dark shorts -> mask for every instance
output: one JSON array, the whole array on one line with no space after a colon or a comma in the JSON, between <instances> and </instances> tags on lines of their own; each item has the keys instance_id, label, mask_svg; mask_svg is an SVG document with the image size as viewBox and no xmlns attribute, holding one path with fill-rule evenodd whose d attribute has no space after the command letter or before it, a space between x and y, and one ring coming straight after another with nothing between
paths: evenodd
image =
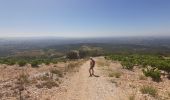
<instances>
[{"instance_id":1,"label":"dark shorts","mask_svg":"<svg viewBox=\"0 0 170 100\"><path fill-rule=\"evenodd\" d=\"M94 67L95 66L90 66L90 69L93 69Z\"/></svg>"}]
</instances>

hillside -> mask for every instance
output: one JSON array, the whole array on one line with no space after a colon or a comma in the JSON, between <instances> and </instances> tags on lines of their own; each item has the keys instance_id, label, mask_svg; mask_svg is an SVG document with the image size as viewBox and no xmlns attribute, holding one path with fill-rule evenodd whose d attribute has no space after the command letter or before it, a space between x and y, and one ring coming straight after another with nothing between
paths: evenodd
<instances>
[{"instance_id":1,"label":"hillside","mask_svg":"<svg viewBox=\"0 0 170 100\"><path fill-rule=\"evenodd\" d=\"M53 64L45 65L43 64L36 68L30 67L32 66L28 64L23 67L19 67L18 65L6 66L8 65L0 65L0 80L0 98L3 100L16 100L20 99L27 100L34 100L38 99L45 100L100 100L142 100L146 99L147 100L151 100L170 99L170 84L170 80L163 76L161 82L157 82L153 81L150 77L145 77L143 74L140 66L135 66L133 71L122 68L122 65L117 61L113 61L104 59L104 57L96 57L95 60L97 65L95 67L95 73L96 77L89 77L88 68L89 70L89 60L81 60L62 62L58 62L57 64Z\"/></svg>"}]
</instances>

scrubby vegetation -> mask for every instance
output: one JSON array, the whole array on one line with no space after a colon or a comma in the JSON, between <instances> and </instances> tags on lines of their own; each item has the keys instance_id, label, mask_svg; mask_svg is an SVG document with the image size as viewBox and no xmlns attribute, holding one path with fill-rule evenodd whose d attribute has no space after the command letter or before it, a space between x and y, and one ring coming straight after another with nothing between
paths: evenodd
<instances>
[{"instance_id":1,"label":"scrubby vegetation","mask_svg":"<svg viewBox=\"0 0 170 100\"><path fill-rule=\"evenodd\" d=\"M135 94L133 94L129 96L129 100L135 100Z\"/></svg>"},{"instance_id":2,"label":"scrubby vegetation","mask_svg":"<svg viewBox=\"0 0 170 100\"><path fill-rule=\"evenodd\" d=\"M26 61L22 60L21 59L18 63L20 67L21 65L21 67L26 65L28 63Z\"/></svg>"},{"instance_id":3,"label":"scrubby vegetation","mask_svg":"<svg viewBox=\"0 0 170 100\"><path fill-rule=\"evenodd\" d=\"M161 74L159 70L157 69L152 68L148 69L150 68L147 68L143 69L143 71L144 75L148 77L149 75L154 81L158 81L156 82L160 81Z\"/></svg>"},{"instance_id":4,"label":"scrubby vegetation","mask_svg":"<svg viewBox=\"0 0 170 100\"><path fill-rule=\"evenodd\" d=\"M39 62L35 60L36 61L32 61L31 64L31 66L35 68L38 67L39 63Z\"/></svg>"},{"instance_id":5,"label":"scrubby vegetation","mask_svg":"<svg viewBox=\"0 0 170 100\"><path fill-rule=\"evenodd\" d=\"M155 97L157 95L157 91L154 87L150 86L142 86L140 90L143 94L148 94Z\"/></svg>"},{"instance_id":6,"label":"scrubby vegetation","mask_svg":"<svg viewBox=\"0 0 170 100\"><path fill-rule=\"evenodd\" d=\"M55 74L60 77L63 77L63 73L59 70L55 69L52 69L49 71L53 74Z\"/></svg>"},{"instance_id":7,"label":"scrubby vegetation","mask_svg":"<svg viewBox=\"0 0 170 100\"><path fill-rule=\"evenodd\" d=\"M68 59L78 59L79 57L79 52L77 50L73 50L69 52L66 54L66 55Z\"/></svg>"},{"instance_id":8,"label":"scrubby vegetation","mask_svg":"<svg viewBox=\"0 0 170 100\"><path fill-rule=\"evenodd\" d=\"M113 71L109 73L109 77L113 77L120 78L121 74L121 72L113 72Z\"/></svg>"},{"instance_id":9,"label":"scrubby vegetation","mask_svg":"<svg viewBox=\"0 0 170 100\"><path fill-rule=\"evenodd\" d=\"M0 64L12 65L17 64L21 67L25 66L27 64L31 64L32 67L38 67L38 65L43 64L50 65L48 64L52 63L56 64L58 62L62 62L66 60L67 59L62 58L48 57L2 57L4 58L0 58Z\"/></svg>"},{"instance_id":10,"label":"scrubby vegetation","mask_svg":"<svg viewBox=\"0 0 170 100\"><path fill-rule=\"evenodd\" d=\"M146 80L147 78L147 77L143 75L139 75L139 80Z\"/></svg>"},{"instance_id":11,"label":"scrubby vegetation","mask_svg":"<svg viewBox=\"0 0 170 100\"><path fill-rule=\"evenodd\" d=\"M106 59L112 59L110 60L120 61L122 66L124 66L122 67L130 70L133 70L133 67L136 66L142 66L144 75L148 77L149 76L155 81L160 81L161 76L161 72L159 71L164 71L169 77L170 73L170 59L166 59L162 56L156 55L141 55L134 54L130 55L110 55L106 56Z\"/></svg>"},{"instance_id":12,"label":"scrubby vegetation","mask_svg":"<svg viewBox=\"0 0 170 100\"><path fill-rule=\"evenodd\" d=\"M18 84L23 85L28 84L30 82L28 78L30 76L28 74L24 73L20 75L19 74L18 80Z\"/></svg>"},{"instance_id":13,"label":"scrubby vegetation","mask_svg":"<svg viewBox=\"0 0 170 100\"><path fill-rule=\"evenodd\" d=\"M16 90L17 88L19 92L19 96L20 100L23 100L24 99L22 95L22 92L26 89L26 85L28 85L30 83L29 76L27 73L23 73L20 75L19 76L16 83Z\"/></svg>"},{"instance_id":14,"label":"scrubby vegetation","mask_svg":"<svg viewBox=\"0 0 170 100\"><path fill-rule=\"evenodd\" d=\"M47 81L46 81L40 84L37 84L36 87L39 88L46 88L51 89L53 87L58 87L59 86L55 81L51 80Z\"/></svg>"},{"instance_id":15,"label":"scrubby vegetation","mask_svg":"<svg viewBox=\"0 0 170 100\"><path fill-rule=\"evenodd\" d=\"M121 64L123 67L124 68L128 69L129 70L133 70L134 64L129 61L122 61Z\"/></svg>"},{"instance_id":16,"label":"scrubby vegetation","mask_svg":"<svg viewBox=\"0 0 170 100\"><path fill-rule=\"evenodd\" d=\"M65 72L77 72L79 68L83 62L83 60L79 60L81 61L72 61L68 62L67 66L65 68Z\"/></svg>"}]
</instances>

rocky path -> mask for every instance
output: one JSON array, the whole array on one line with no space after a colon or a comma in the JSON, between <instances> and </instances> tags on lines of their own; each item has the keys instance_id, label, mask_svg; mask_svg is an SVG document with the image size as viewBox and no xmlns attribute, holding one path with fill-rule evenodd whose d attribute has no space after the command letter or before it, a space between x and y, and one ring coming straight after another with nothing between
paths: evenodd
<instances>
[{"instance_id":1,"label":"rocky path","mask_svg":"<svg viewBox=\"0 0 170 100\"><path fill-rule=\"evenodd\" d=\"M86 61L81 67L79 71L80 72L75 73L70 79L61 86L61 88L65 88L65 90L63 90L56 94L54 99L61 100L124 100L123 98L121 99L121 97L116 88L115 84L112 83L107 80L106 77L102 76L101 71L96 65L95 70L95 74L101 76L99 77L89 77L88 69L89 67L89 61Z\"/></svg>"}]
</instances>

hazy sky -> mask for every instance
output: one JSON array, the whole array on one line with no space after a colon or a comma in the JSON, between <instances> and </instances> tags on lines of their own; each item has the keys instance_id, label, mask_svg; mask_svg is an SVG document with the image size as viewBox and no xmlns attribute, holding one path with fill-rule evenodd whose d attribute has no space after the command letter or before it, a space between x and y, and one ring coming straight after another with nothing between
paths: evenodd
<instances>
[{"instance_id":1,"label":"hazy sky","mask_svg":"<svg viewBox=\"0 0 170 100\"><path fill-rule=\"evenodd\" d=\"M170 0L0 0L0 37L13 36L48 36L71 37L99 37L103 36L107 37L112 36L131 36L154 35L170 35Z\"/></svg>"}]
</instances>

